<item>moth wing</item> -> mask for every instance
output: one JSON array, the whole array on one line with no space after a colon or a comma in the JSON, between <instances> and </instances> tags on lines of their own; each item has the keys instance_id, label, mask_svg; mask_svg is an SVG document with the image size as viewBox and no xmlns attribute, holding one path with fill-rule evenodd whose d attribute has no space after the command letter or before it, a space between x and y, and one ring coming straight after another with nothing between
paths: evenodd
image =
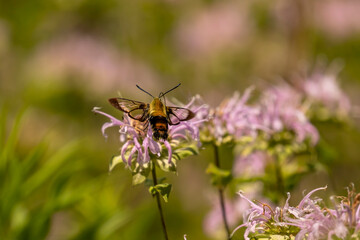
<instances>
[{"instance_id":1,"label":"moth wing","mask_svg":"<svg viewBox=\"0 0 360 240\"><path fill-rule=\"evenodd\" d=\"M120 110L128 114L128 116L134 119L142 122L148 119L148 113L149 105L145 103L138 101L128 99L124 98L110 98L109 101L111 105Z\"/></svg>"},{"instance_id":2,"label":"moth wing","mask_svg":"<svg viewBox=\"0 0 360 240\"><path fill-rule=\"evenodd\" d=\"M188 109L179 107L167 107L168 121L170 125L176 125L180 123L182 121L186 121L192 119L195 115L195 113Z\"/></svg>"}]
</instances>

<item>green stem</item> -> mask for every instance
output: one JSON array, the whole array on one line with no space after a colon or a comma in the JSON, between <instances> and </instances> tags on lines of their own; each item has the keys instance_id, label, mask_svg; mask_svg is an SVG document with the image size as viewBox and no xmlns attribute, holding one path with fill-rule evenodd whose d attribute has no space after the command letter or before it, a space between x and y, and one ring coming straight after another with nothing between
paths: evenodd
<instances>
[{"instance_id":1,"label":"green stem","mask_svg":"<svg viewBox=\"0 0 360 240\"><path fill-rule=\"evenodd\" d=\"M280 200L286 197L285 189L284 184L284 182L282 174L282 170L279 157L277 156L275 156L275 169L276 181L276 185L277 191L279 196L278 196Z\"/></svg>"},{"instance_id":2,"label":"green stem","mask_svg":"<svg viewBox=\"0 0 360 240\"><path fill-rule=\"evenodd\" d=\"M158 192L156 192L155 197L156 195L157 204L160 215L162 227L165 239L168 240L168 237L166 228L165 221L161 204L160 200L160 196ZM156 166L157 165L153 164L152 171L152 175L154 186L158 185L157 184L156 170Z\"/></svg>"},{"instance_id":3,"label":"green stem","mask_svg":"<svg viewBox=\"0 0 360 240\"><path fill-rule=\"evenodd\" d=\"M224 197L224 190L223 188L219 187L218 191L222 215L224 225L227 236L227 239L230 240L231 238L228 222L227 221L225 204ZM214 148L215 164L217 168L220 168L220 164L219 153L218 148L216 144L213 144Z\"/></svg>"}]
</instances>

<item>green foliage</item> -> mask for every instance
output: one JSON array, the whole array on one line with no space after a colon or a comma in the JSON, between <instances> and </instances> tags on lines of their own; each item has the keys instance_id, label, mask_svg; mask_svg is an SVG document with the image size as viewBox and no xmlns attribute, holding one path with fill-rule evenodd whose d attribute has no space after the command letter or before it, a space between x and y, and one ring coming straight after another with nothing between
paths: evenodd
<instances>
[{"instance_id":1,"label":"green foliage","mask_svg":"<svg viewBox=\"0 0 360 240\"><path fill-rule=\"evenodd\" d=\"M154 195L153 196L157 193L159 193L162 198L163 198L165 202L169 202L168 201L172 186L172 184L166 183L162 183L164 184L159 184L155 186L150 186L149 189L150 194Z\"/></svg>"},{"instance_id":2,"label":"green foliage","mask_svg":"<svg viewBox=\"0 0 360 240\"><path fill-rule=\"evenodd\" d=\"M12 130L5 134L8 113L3 108L0 120L1 135L0 140L0 199L0 237L8 240L29 239L46 239L51 229L55 214L63 215L67 219L72 219L73 224L78 226L79 230L72 229L64 234L67 238L73 235L72 239L111 239L113 233L126 223L129 213L125 211L120 211L117 201L112 207L107 206L103 194L110 188L99 188L99 180L87 182L81 180L86 167L78 154L81 145L79 141L70 142L53 153L49 153L47 144L43 141L24 154L18 154L18 147L22 118L22 114L18 115L12 125ZM84 211L88 213L91 208L95 209L95 205L97 210L77 224L75 218L70 218L71 212ZM102 195L96 195L101 198L95 201L87 209L85 197L100 189L102 190ZM112 195L112 201L118 199Z\"/></svg>"},{"instance_id":3,"label":"green foliage","mask_svg":"<svg viewBox=\"0 0 360 240\"><path fill-rule=\"evenodd\" d=\"M16 152L16 145L18 141L21 115L19 114L8 136L3 135L2 138L0 165L0 181L1 183L0 196L2 200L0 204L0 228L1 235L6 237L6 239L45 239L50 227L52 215L56 212L69 208L78 202L82 197L83 192L72 188L70 180L72 175L75 175L81 168L73 159L78 146L77 143L71 143L64 147L50 157L46 157L46 143L41 143L35 147L26 156L19 156ZM3 119L1 123L3 129L5 123ZM61 169L66 169L66 171L58 171Z\"/></svg>"},{"instance_id":4,"label":"green foliage","mask_svg":"<svg viewBox=\"0 0 360 240\"><path fill-rule=\"evenodd\" d=\"M232 179L232 175L230 171L228 170L221 169L215 166L214 164L210 163L207 168L205 172L211 176L211 181L212 185L213 185L220 188L224 188L230 183Z\"/></svg>"},{"instance_id":5,"label":"green foliage","mask_svg":"<svg viewBox=\"0 0 360 240\"><path fill-rule=\"evenodd\" d=\"M117 165L121 163L123 163L123 161L121 157L121 155L117 155L117 156L112 157L109 164L109 171L112 171L115 167Z\"/></svg>"},{"instance_id":6,"label":"green foliage","mask_svg":"<svg viewBox=\"0 0 360 240\"><path fill-rule=\"evenodd\" d=\"M152 164L148 163L140 165L141 164L136 163L135 165L135 169L132 172L132 183L133 185L137 185L143 183L147 178L150 172L150 169Z\"/></svg>"},{"instance_id":7,"label":"green foliage","mask_svg":"<svg viewBox=\"0 0 360 240\"><path fill-rule=\"evenodd\" d=\"M265 165L264 173L261 175L254 176L250 173L242 176L236 176L234 183L236 185L259 181L263 182L263 195L275 202L283 201L286 196L286 192L292 191L303 178L308 174L317 170L320 171L326 169L324 163L317 158L316 149L309 141L309 140L299 143L295 140L295 135L293 132L284 130L284 131L278 133L272 134L270 138L268 136L261 134L255 139L246 139L237 142L235 149L235 153L243 157L247 157L251 154L257 152L262 152L267 158L263 160Z\"/></svg>"},{"instance_id":8,"label":"green foliage","mask_svg":"<svg viewBox=\"0 0 360 240\"><path fill-rule=\"evenodd\" d=\"M182 159L189 156L193 155L198 154L198 147L194 144L190 144L184 143L179 145L173 146L172 161L168 163L168 151L165 149L159 158L157 155L150 154L150 156L153 160L153 162L146 163L140 164L133 160L130 167L126 166L131 170L132 178L132 185L138 185L146 181L151 170L151 167L156 167L152 165L154 161L157 168L158 167L165 172L170 172L177 173L177 162ZM118 164L124 164L120 154L112 158L109 165L109 170L112 171ZM125 159L129 158L130 150L125 153ZM134 154L134 159L136 159L138 155Z\"/></svg>"},{"instance_id":9,"label":"green foliage","mask_svg":"<svg viewBox=\"0 0 360 240\"><path fill-rule=\"evenodd\" d=\"M172 156L170 164L168 161L168 152L166 149L164 152L160 157L161 158L156 158L156 156L154 156L156 159L156 163L158 167L162 170L166 172L170 172L177 173L177 162L182 159L188 157L188 156L197 155L199 151L197 145L196 147L196 143L192 143L186 142L180 144L179 145L177 141L173 141L171 144L172 148Z\"/></svg>"}]
</instances>

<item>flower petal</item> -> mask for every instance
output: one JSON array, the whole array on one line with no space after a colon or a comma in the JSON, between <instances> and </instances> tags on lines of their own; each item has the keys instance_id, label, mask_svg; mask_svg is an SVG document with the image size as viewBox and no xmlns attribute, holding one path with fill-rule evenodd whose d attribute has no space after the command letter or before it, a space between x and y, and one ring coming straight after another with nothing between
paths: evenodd
<instances>
[{"instance_id":1,"label":"flower petal","mask_svg":"<svg viewBox=\"0 0 360 240\"><path fill-rule=\"evenodd\" d=\"M172 149L170 143L166 140L165 139L164 144L168 151L168 163L171 163L172 157Z\"/></svg>"}]
</instances>

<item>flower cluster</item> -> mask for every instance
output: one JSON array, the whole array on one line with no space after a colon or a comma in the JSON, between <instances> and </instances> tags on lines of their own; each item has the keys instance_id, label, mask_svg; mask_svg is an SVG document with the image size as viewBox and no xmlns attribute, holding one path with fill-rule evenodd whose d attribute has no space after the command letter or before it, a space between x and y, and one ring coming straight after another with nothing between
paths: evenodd
<instances>
[{"instance_id":1,"label":"flower cluster","mask_svg":"<svg viewBox=\"0 0 360 240\"><path fill-rule=\"evenodd\" d=\"M259 102L252 107L251 121L253 126L257 126L257 137L251 141L239 143L235 150L236 158L233 167L233 175L242 179L264 177L275 166L277 161L286 168L291 163L292 166L286 170L287 177L293 174L299 174L300 171L306 172L311 164L307 165L297 161L294 161L294 157L300 154L310 154L311 150L317 143L319 139L319 134L316 128L306 116L307 107L302 100L302 94L292 87L286 84L274 86L264 91L259 100ZM268 177L275 176L272 171Z\"/></svg>"},{"instance_id":2,"label":"flower cluster","mask_svg":"<svg viewBox=\"0 0 360 240\"><path fill-rule=\"evenodd\" d=\"M260 100L258 120L260 124L269 129L271 134L287 130L295 133L297 142L303 142L306 138L310 138L313 145L317 143L319 136L318 132L314 126L310 122L305 115L306 107L301 101L301 95L290 86L285 84L267 89Z\"/></svg>"},{"instance_id":3,"label":"flower cluster","mask_svg":"<svg viewBox=\"0 0 360 240\"><path fill-rule=\"evenodd\" d=\"M223 101L217 108L213 109L209 109L210 122L204 126L203 131L203 141L208 142L214 141L217 145L235 140L237 140L245 136L250 136L255 137L257 134L256 130L261 129L261 125L257 124L256 117L257 114L256 109L246 104L249 98L252 91L253 91L253 87L246 89L246 90L242 96L237 92L230 98Z\"/></svg>"},{"instance_id":4,"label":"flower cluster","mask_svg":"<svg viewBox=\"0 0 360 240\"><path fill-rule=\"evenodd\" d=\"M147 122L142 122L132 119L125 113L122 121L104 112L99 110L101 109L94 107L93 112L109 117L110 121L102 125L102 132L105 138L107 137L105 131L107 128L116 126L119 127L120 139L123 143L120 156L122 161L128 166L131 167L134 161L140 165L148 163L153 155L159 158L163 153L163 147L166 147L167 157L167 164L173 164L176 160L173 155L179 148L183 147L181 143L186 142L190 143L192 140L199 141L199 126L206 120L206 116L200 114L206 106L205 105L199 106L195 103L198 97L194 97L185 107L191 109L196 114L195 118L185 122L181 122L177 125L170 125L168 132L168 139L156 141L153 138L153 133Z\"/></svg>"},{"instance_id":5,"label":"flower cluster","mask_svg":"<svg viewBox=\"0 0 360 240\"><path fill-rule=\"evenodd\" d=\"M233 97L225 100L215 109L209 109L210 120L203 128L203 136L202 140L206 142L215 141L218 145L235 140L240 140L244 137L249 137L253 140L260 135L264 136L268 139L279 133L288 132L293 133L295 142L299 143L303 142L307 139L310 139L311 144L314 145L318 142L319 136L317 129L314 127L306 116L307 106L302 100L302 94L298 91L290 86L284 85L275 86L265 90L257 104L249 105L247 103L253 89L252 87L248 88L241 97L236 91Z\"/></svg>"},{"instance_id":6,"label":"flower cluster","mask_svg":"<svg viewBox=\"0 0 360 240\"><path fill-rule=\"evenodd\" d=\"M277 207L273 210L268 204L257 204L251 201L240 192L240 197L248 201L251 206L244 214L244 223L237 227L232 234L242 227L246 227L244 238L248 240L250 236L264 235L269 236L279 235L291 237L295 237L295 239L307 239L311 240L326 239L331 239L334 237L341 239L349 239L360 234L360 194L356 194L354 188L348 190L348 197L338 197L342 201L338 204L335 203L335 209L330 209L325 207L321 198L310 199L311 195L317 191L326 189L326 187L311 190L300 202L296 207L289 206L290 193L283 208Z\"/></svg>"},{"instance_id":7,"label":"flower cluster","mask_svg":"<svg viewBox=\"0 0 360 240\"><path fill-rule=\"evenodd\" d=\"M262 151L254 151L248 155L244 156L241 155L236 157L233 167L233 175L236 176L260 176L264 174L265 172L265 168L267 164L269 156L268 156L266 152Z\"/></svg>"},{"instance_id":8,"label":"flower cluster","mask_svg":"<svg viewBox=\"0 0 360 240\"><path fill-rule=\"evenodd\" d=\"M315 117L322 120L326 119L330 117L343 118L349 115L351 108L351 104L349 99L343 91L340 86L338 81L338 77L339 67L334 66L330 66L329 69L325 69L321 68L318 69L301 81L300 89L306 99L313 105L316 111L312 111L312 115L316 115Z\"/></svg>"}]
</instances>

